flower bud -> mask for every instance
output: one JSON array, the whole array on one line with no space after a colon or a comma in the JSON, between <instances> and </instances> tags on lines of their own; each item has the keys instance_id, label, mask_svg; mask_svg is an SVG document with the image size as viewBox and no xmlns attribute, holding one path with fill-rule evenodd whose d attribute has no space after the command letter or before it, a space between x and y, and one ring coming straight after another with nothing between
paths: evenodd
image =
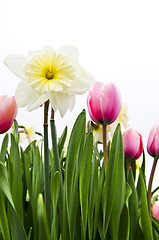
<instances>
[{"instance_id":1,"label":"flower bud","mask_svg":"<svg viewBox=\"0 0 159 240\"><path fill-rule=\"evenodd\" d=\"M122 136L123 138L123 142L125 157L129 159L134 159L134 160L138 159L141 155L143 151L143 145L142 138L141 134L140 134L135 130L131 128L128 129L124 132Z\"/></svg>"},{"instance_id":2,"label":"flower bud","mask_svg":"<svg viewBox=\"0 0 159 240\"><path fill-rule=\"evenodd\" d=\"M18 107L17 106L14 96L1 95L0 98L0 134L4 133L9 130L9 129L12 125L17 114Z\"/></svg>"},{"instance_id":3,"label":"flower bud","mask_svg":"<svg viewBox=\"0 0 159 240\"><path fill-rule=\"evenodd\" d=\"M151 156L159 158L159 125L156 124L151 130L148 138L147 146L147 150L148 152Z\"/></svg>"},{"instance_id":4,"label":"flower bud","mask_svg":"<svg viewBox=\"0 0 159 240\"><path fill-rule=\"evenodd\" d=\"M112 83L105 84L100 82L96 82L90 90L88 95L87 102L88 110L89 114L93 121L99 124L110 124L115 121L118 116L121 109L122 104L121 101L121 96L118 90L114 84Z\"/></svg>"},{"instance_id":5,"label":"flower bud","mask_svg":"<svg viewBox=\"0 0 159 240\"><path fill-rule=\"evenodd\" d=\"M159 203L155 202L153 206L152 213L153 211L153 216L157 219L159 220Z\"/></svg>"}]
</instances>

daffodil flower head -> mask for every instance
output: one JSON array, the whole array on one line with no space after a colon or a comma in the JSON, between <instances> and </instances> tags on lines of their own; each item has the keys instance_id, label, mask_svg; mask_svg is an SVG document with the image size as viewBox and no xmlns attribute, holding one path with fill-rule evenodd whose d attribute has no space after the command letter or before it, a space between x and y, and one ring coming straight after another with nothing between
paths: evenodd
<instances>
[{"instance_id":1,"label":"daffodil flower head","mask_svg":"<svg viewBox=\"0 0 159 240\"><path fill-rule=\"evenodd\" d=\"M39 51L29 52L27 57L19 54L14 54L9 56L5 58L4 62L9 68L12 72L21 78L21 81L18 86L15 92L15 98L17 103L19 107L23 107L28 106L28 111L33 111L49 99L55 112L58 108L62 117L68 109L72 110L74 106L75 100L75 95L83 94L90 88L93 82L93 77L84 70L80 65L78 61L78 52L76 48L72 46L67 46L57 51L56 51L50 47L46 47Z\"/></svg>"}]
</instances>

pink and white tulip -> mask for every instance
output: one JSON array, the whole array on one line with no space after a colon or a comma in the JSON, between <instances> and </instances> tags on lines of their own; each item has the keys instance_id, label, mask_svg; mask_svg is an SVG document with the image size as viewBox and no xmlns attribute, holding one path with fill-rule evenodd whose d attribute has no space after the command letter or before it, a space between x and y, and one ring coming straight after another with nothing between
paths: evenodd
<instances>
[{"instance_id":1,"label":"pink and white tulip","mask_svg":"<svg viewBox=\"0 0 159 240\"><path fill-rule=\"evenodd\" d=\"M16 103L15 98L14 96L1 95L0 98L0 134L4 133L9 130L9 129L12 125L16 117L18 108Z\"/></svg>"},{"instance_id":2,"label":"pink and white tulip","mask_svg":"<svg viewBox=\"0 0 159 240\"><path fill-rule=\"evenodd\" d=\"M118 116L121 109L122 104L121 97L119 91L113 83L109 83L105 84L100 82L96 82L90 90L88 96L87 101L88 111L90 116L93 121L99 124L106 124L104 125L110 124L116 120Z\"/></svg>"},{"instance_id":3,"label":"pink and white tulip","mask_svg":"<svg viewBox=\"0 0 159 240\"><path fill-rule=\"evenodd\" d=\"M147 146L147 150L148 152L151 156L159 158L159 125L156 124L151 130L148 138Z\"/></svg>"},{"instance_id":4,"label":"pink and white tulip","mask_svg":"<svg viewBox=\"0 0 159 240\"><path fill-rule=\"evenodd\" d=\"M153 211L153 216L157 219L159 220L159 203L155 202L153 206L152 213Z\"/></svg>"},{"instance_id":5,"label":"pink and white tulip","mask_svg":"<svg viewBox=\"0 0 159 240\"><path fill-rule=\"evenodd\" d=\"M134 160L138 159L141 155L143 151L143 145L142 138L141 134L140 134L135 130L131 128L128 129L124 132L122 136L123 138L123 142L125 157L129 159L134 159Z\"/></svg>"}]
</instances>

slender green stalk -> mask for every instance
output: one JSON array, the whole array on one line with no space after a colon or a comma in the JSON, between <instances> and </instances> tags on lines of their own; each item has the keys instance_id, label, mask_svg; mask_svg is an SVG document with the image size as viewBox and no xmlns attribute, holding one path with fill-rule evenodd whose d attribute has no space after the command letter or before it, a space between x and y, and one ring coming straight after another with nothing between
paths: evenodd
<instances>
[{"instance_id":1,"label":"slender green stalk","mask_svg":"<svg viewBox=\"0 0 159 240\"><path fill-rule=\"evenodd\" d=\"M51 208L50 207L51 202L50 201L50 183L49 166L49 158L48 141L48 113L49 101L46 101L44 105L44 174L45 178L44 185L44 191L45 201L46 211L48 219L49 224L51 220L50 211Z\"/></svg>"},{"instance_id":2,"label":"slender green stalk","mask_svg":"<svg viewBox=\"0 0 159 240\"><path fill-rule=\"evenodd\" d=\"M106 129L107 125L103 124L103 149L104 157L105 171L105 173L107 168L108 162L108 158L107 143L107 134Z\"/></svg>"},{"instance_id":3,"label":"slender green stalk","mask_svg":"<svg viewBox=\"0 0 159 240\"><path fill-rule=\"evenodd\" d=\"M151 212L151 192L153 180L156 167L157 163L157 160L159 159L155 158L154 159L153 166L152 166L149 182L148 187L148 191L147 195L148 199L148 207L150 219L150 221L152 221Z\"/></svg>"},{"instance_id":4,"label":"slender green stalk","mask_svg":"<svg viewBox=\"0 0 159 240\"><path fill-rule=\"evenodd\" d=\"M55 171L59 171L59 172L61 171L60 164L58 149L57 144L57 138L56 129L54 117L54 111L52 108L51 113L51 117L50 121L51 129L51 136L52 140L53 152L54 159Z\"/></svg>"}]
</instances>

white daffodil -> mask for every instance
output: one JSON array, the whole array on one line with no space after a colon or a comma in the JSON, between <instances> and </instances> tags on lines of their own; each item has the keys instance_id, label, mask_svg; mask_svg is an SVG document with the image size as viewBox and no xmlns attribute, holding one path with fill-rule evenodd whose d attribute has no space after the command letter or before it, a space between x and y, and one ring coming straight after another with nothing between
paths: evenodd
<instances>
[{"instance_id":1,"label":"white daffodil","mask_svg":"<svg viewBox=\"0 0 159 240\"><path fill-rule=\"evenodd\" d=\"M15 97L18 107L23 107L28 106L26 110L30 111L34 110L48 100L50 100L52 106L55 112L58 108L62 117L68 109L72 110L74 106L75 100L75 95L83 94L89 89L93 82L93 77L84 70L80 65L78 61L78 52L76 48L72 46L66 46L61 49L57 52L50 47L46 47L42 50L28 53L27 57L19 54L15 54L7 56L4 61L10 70L19 77L22 78L15 92Z\"/></svg>"}]
</instances>

